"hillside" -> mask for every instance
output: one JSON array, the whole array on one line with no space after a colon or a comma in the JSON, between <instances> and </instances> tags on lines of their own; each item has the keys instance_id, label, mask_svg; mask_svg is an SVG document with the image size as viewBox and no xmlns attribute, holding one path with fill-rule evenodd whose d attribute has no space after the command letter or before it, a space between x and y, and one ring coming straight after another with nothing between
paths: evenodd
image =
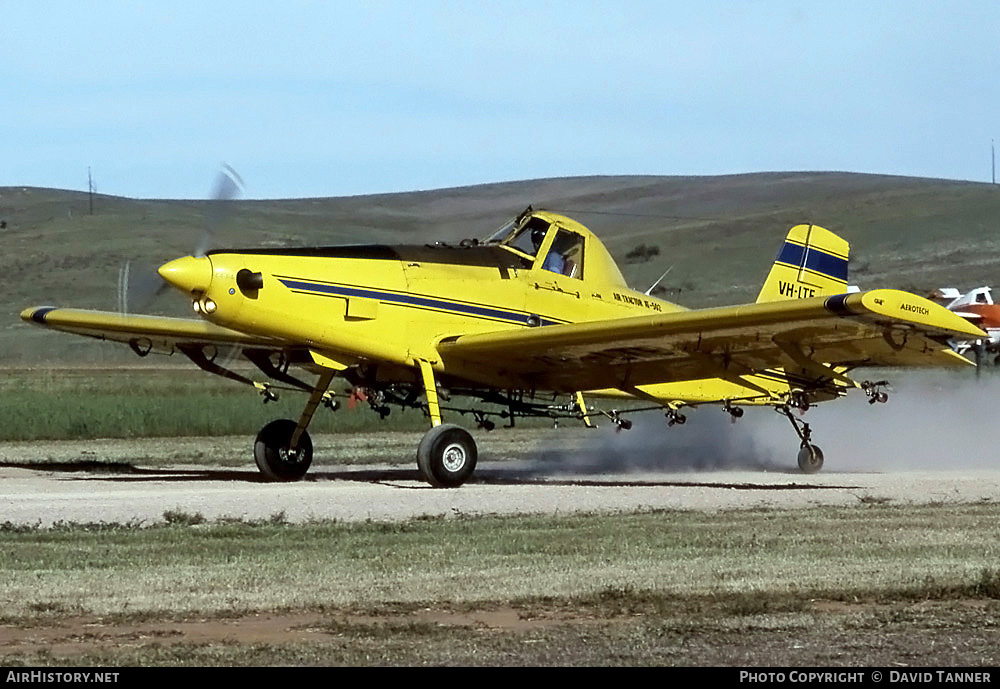
<instances>
[{"instance_id":1,"label":"hillside","mask_svg":"<svg viewBox=\"0 0 1000 689\"><path fill-rule=\"evenodd\" d=\"M987 184L845 173L766 173L715 177L590 177L538 180L418 192L337 198L227 202L224 212L206 201L140 200L98 195L90 215L86 193L22 187L0 188L0 219L8 224L0 233L5 248L0 257L0 308L9 315L0 324L0 363L129 361L132 355L117 348L41 331L20 322L17 314L27 305L41 304L118 309L117 287L121 265L130 260L134 277L169 259L193 252L207 224L213 227L214 247L325 245L342 243L455 241L467 237L483 237L528 205L562 211L601 235L633 286L644 289L671 265L664 297L692 307L752 301L788 227L801 221L820 224L845 236L852 244L851 282L864 287L896 287L922 292L941 286L968 288L985 284L1000 286L1000 187ZM169 291L152 301L145 311L187 316L187 303ZM629 263L625 256L640 244L659 247L659 255L650 262Z\"/></svg>"}]
</instances>

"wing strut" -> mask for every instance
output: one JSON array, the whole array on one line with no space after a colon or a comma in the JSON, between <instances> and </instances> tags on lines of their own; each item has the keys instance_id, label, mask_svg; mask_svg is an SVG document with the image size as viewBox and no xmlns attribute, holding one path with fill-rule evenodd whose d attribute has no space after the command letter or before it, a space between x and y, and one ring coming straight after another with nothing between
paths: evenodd
<instances>
[{"instance_id":1,"label":"wing strut","mask_svg":"<svg viewBox=\"0 0 1000 689\"><path fill-rule=\"evenodd\" d=\"M264 398L265 402L279 399L277 393L271 390L269 384L255 381L217 364L205 356L203 347L199 345L177 344L178 349L202 370L255 388ZM305 386L305 390L311 390L311 386Z\"/></svg>"},{"instance_id":2,"label":"wing strut","mask_svg":"<svg viewBox=\"0 0 1000 689\"><path fill-rule=\"evenodd\" d=\"M301 380L287 373L287 364L281 369L275 366L271 360L269 351L257 349L245 348L241 352L266 375L272 378L306 391L310 391L314 388Z\"/></svg>"},{"instance_id":3,"label":"wing strut","mask_svg":"<svg viewBox=\"0 0 1000 689\"><path fill-rule=\"evenodd\" d=\"M772 392L763 387L748 380L748 376L756 375L754 370L728 358L725 363L719 362L714 356L701 352L691 352L689 356L701 362L712 370L715 376L729 382L758 392L768 397L773 397ZM736 369L735 371L729 369Z\"/></svg>"},{"instance_id":4,"label":"wing strut","mask_svg":"<svg viewBox=\"0 0 1000 689\"><path fill-rule=\"evenodd\" d=\"M822 363L816 361L808 357L797 344L774 339L775 344L797 365L820 378L829 378L850 387L858 387L858 383L847 376Z\"/></svg>"},{"instance_id":5,"label":"wing strut","mask_svg":"<svg viewBox=\"0 0 1000 689\"><path fill-rule=\"evenodd\" d=\"M207 372L221 376L231 380L255 387L259 385L252 380L216 364L205 356L202 346L198 345L180 344L176 347L201 369Z\"/></svg>"}]
</instances>

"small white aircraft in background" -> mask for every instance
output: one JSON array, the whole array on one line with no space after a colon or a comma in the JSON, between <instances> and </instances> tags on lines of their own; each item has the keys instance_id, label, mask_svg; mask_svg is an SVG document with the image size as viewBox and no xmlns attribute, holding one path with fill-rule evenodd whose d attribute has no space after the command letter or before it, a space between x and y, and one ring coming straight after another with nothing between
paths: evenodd
<instances>
[{"instance_id":1,"label":"small white aircraft in background","mask_svg":"<svg viewBox=\"0 0 1000 689\"><path fill-rule=\"evenodd\" d=\"M960 290L952 287L936 289L929 298L966 319L986 332L989 338L984 339L955 342L955 350L964 354L970 350L974 352L978 364L985 353L995 354L994 363L1000 364L1000 305L994 303L991 294L991 288L986 286L973 289L963 294Z\"/></svg>"}]
</instances>

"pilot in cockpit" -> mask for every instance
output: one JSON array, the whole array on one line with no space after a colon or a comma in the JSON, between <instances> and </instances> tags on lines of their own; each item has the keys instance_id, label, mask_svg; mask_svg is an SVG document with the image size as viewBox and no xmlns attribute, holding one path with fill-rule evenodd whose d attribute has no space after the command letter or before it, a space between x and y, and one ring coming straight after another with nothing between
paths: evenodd
<instances>
[{"instance_id":1,"label":"pilot in cockpit","mask_svg":"<svg viewBox=\"0 0 1000 689\"><path fill-rule=\"evenodd\" d=\"M550 249L541 267L545 270L560 274L564 274L565 260L561 253L553 245ZM546 229L540 228L534 228L531 234L531 238L535 251L536 257L546 234Z\"/></svg>"},{"instance_id":2,"label":"pilot in cockpit","mask_svg":"<svg viewBox=\"0 0 1000 689\"><path fill-rule=\"evenodd\" d=\"M584 238L575 233L559 228L541 265L541 269L568 277L581 278L581 263ZM526 255L537 259L551 226L549 222L537 217L532 217L511 235L512 228L517 226L514 221L503 227L490 238L487 243L499 242Z\"/></svg>"}]
</instances>

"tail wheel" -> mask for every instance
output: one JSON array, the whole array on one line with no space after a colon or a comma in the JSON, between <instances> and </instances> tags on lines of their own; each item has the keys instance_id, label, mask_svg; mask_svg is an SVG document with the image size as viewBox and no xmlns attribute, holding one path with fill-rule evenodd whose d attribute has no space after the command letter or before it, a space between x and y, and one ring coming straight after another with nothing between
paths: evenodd
<instances>
[{"instance_id":1,"label":"tail wheel","mask_svg":"<svg viewBox=\"0 0 1000 689\"><path fill-rule=\"evenodd\" d=\"M459 487L473 474L477 461L477 448L474 439L464 428L450 424L443 424L433 428L425 434L419 445L417 453L417 464L421 478L434 487Z\"/></svg>"},{"instance_id":2,"label":"tail wheel","mask_svg":"<svg viewBox=\"0 0 1000 689\"><path fill-rule=\"evenodd\" d=\"M287 419L280 419L265 425L257 435L254 447L254 456L260 472L270 481L290 482L300 480L306 473L311 464L313 451L311 440L307 432L303 431L296 448L293 452L289 447L292 436L297 426L297 422Z\"/></svg>"},{"instance_id":3,"label":"tail wheel","mask_svg":"<svg viewBox=\"0 0 1000 689\"><path fill-rule=\"evenodd\" d=\"M824 461L824 456L822 450L816 445L806 443L802 445L797 457L798 465L801 471L808 474L817 473L822 468Z\"/></svg>"}]
</instances>

